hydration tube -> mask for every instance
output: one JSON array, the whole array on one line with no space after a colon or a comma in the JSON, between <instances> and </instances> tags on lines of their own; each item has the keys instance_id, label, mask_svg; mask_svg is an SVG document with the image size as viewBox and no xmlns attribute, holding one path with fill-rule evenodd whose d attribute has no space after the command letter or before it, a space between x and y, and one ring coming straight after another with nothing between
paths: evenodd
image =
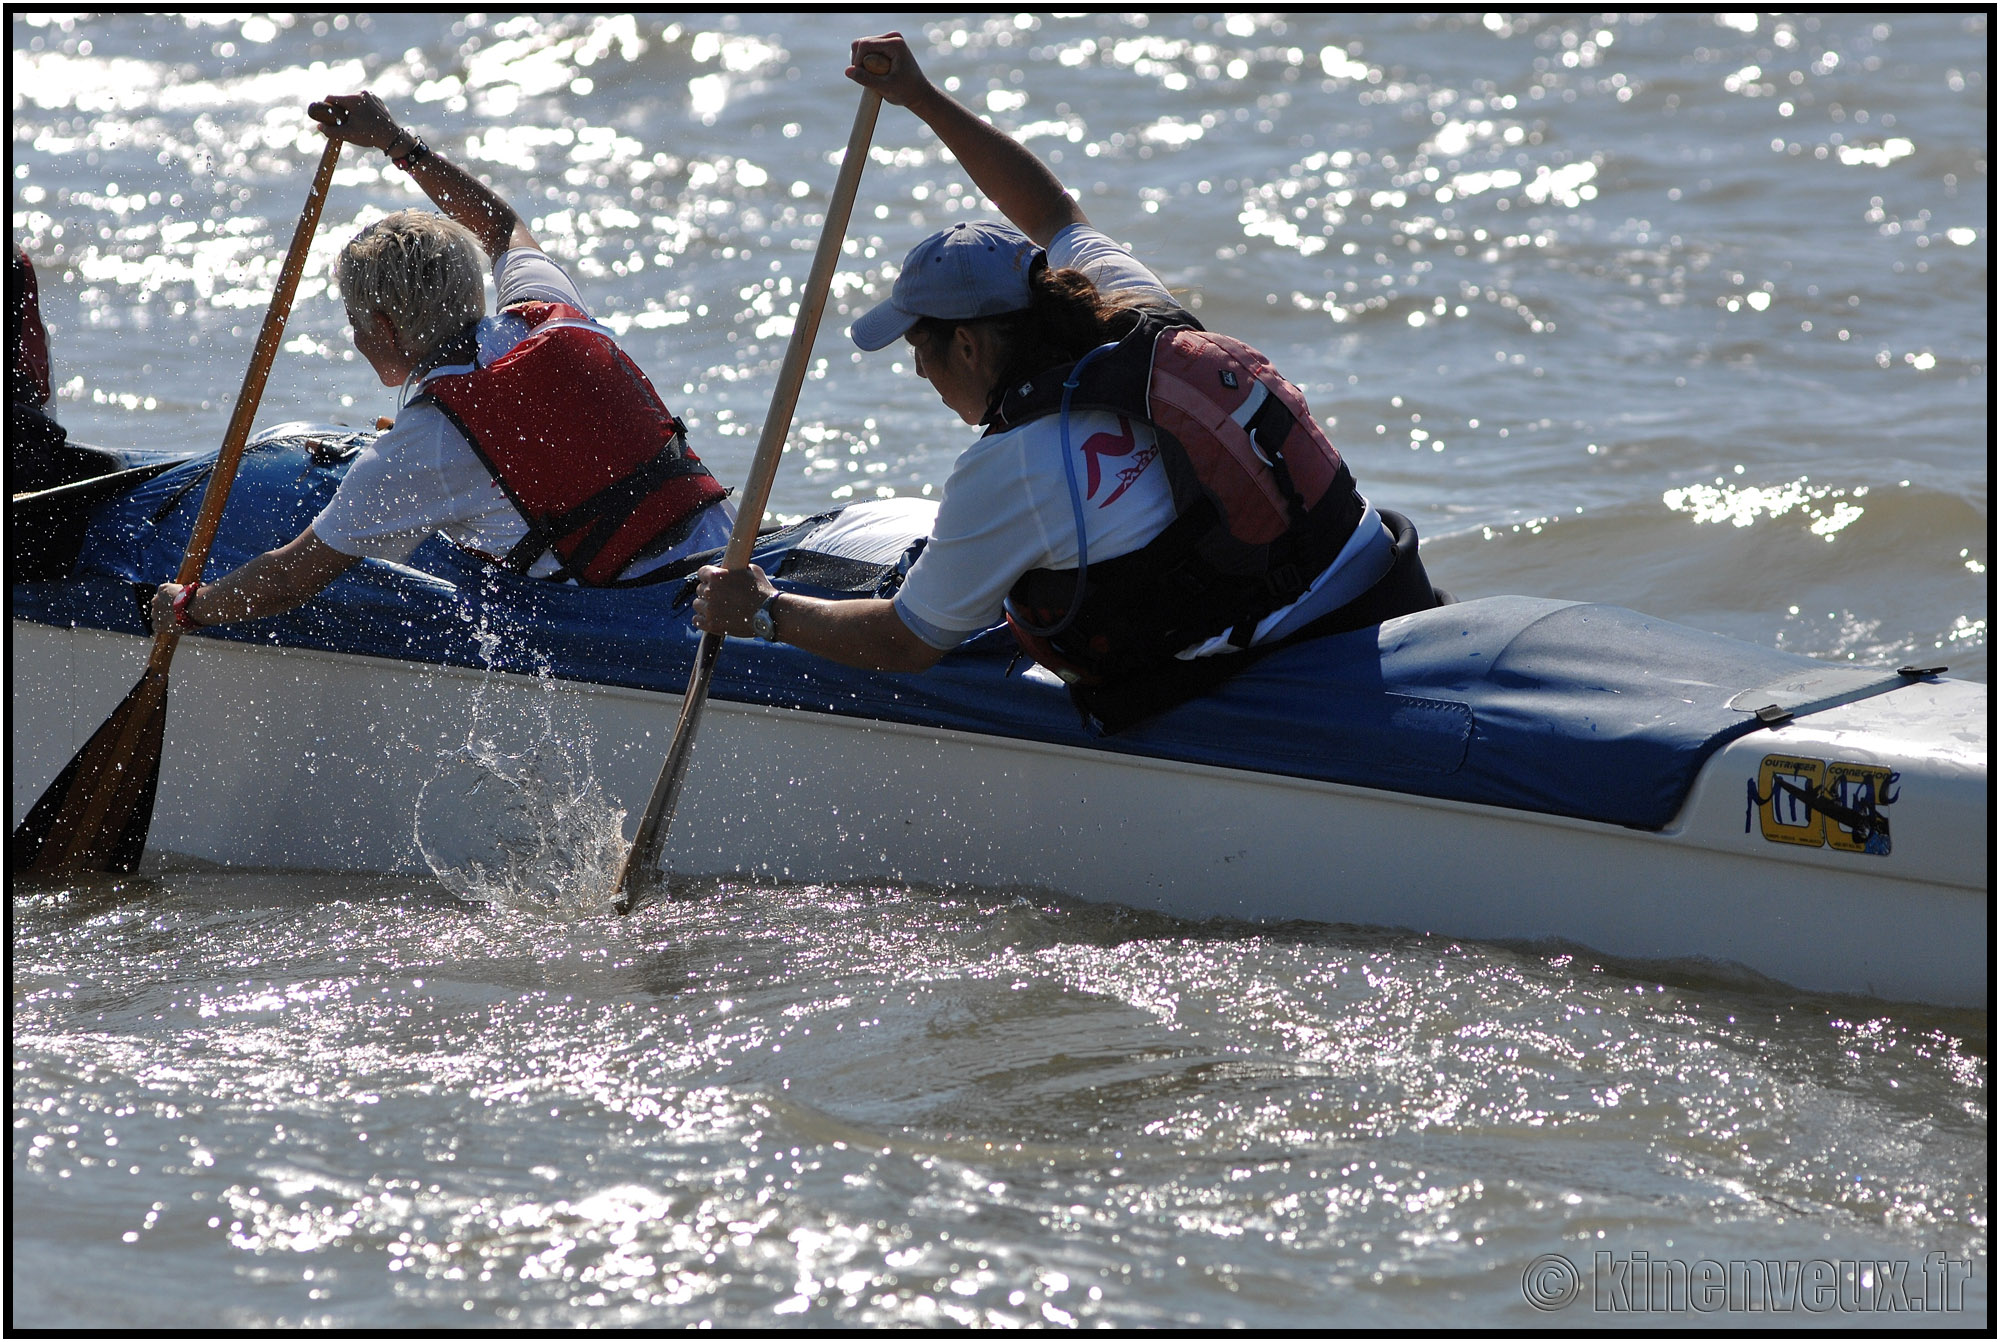
<instances>
[{"instance_id":1,"label":"hydration tube","mask_svg":"<svg viewBox=\"0 0 2000 1342\"><path fill-rule=\"evenodd\" d=\"M1070 410L1073 393L1080 384L1081 373L1090 362L1118 346L1116 341L1092 349L1074 364L1064 382L1059 418L1061 448L1077 535L1078 561L1073 596L1068 611L1058 622L1045 628L1030 624L1016 613L1015 618L1028 633L1041 638L1051 637L1066 630L1077 616L1084 596L1088 562L1086 530L1070 437Z\"/></svg>"}]
</instances>

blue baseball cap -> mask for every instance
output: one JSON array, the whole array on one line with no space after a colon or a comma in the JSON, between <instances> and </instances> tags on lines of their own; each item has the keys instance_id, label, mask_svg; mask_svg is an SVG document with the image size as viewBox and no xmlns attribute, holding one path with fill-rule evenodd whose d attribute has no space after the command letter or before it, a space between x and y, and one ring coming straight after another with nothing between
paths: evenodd
<instances>
[{"instance_id":1,"label":"blue baseball cap","mask_svg":"<svg viewBox=\"0 0 2000 1342\"><path fill-rule=\"evenodd\" d=\"M922 318L967 320L1023 310L1031 306L1030 272L1044 251L1009 223L982 220L957 223L930 236L908 254L889 298L855 320L849 332L860 349L873 352L893 343Z\"/></svg>"}]
</instances>

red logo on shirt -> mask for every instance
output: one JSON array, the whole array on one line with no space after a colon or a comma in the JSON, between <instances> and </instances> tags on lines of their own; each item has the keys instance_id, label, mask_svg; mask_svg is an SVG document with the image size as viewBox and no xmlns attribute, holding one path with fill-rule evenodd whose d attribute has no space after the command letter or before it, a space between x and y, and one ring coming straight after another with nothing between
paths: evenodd
<instances>
[{"instance_id":1,"label":"red logo on shirt","mask_svg":"<svg viewBox=\"0 0 2000 1342\"><path fill-rule=\"evenodd\" d=\"M1118 485L1098 506L1107 507L1118 499L1144 472L1158 454L1157 445L1151 444L1139 449L1129 419L1121 414L1118 418L1120 434L1099 433L1086 440L1081 447L1087 466L1087 496L1095 499L1102 477L1100 458L1132 456L1137 448L1134 459L1119 469L1116 476Z\"/></svg>"}]
</instances>

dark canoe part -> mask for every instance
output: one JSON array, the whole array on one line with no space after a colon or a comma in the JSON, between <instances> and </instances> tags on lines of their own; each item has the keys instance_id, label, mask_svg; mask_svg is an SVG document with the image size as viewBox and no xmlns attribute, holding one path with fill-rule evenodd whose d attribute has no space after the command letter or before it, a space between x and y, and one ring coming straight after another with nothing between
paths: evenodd
<instances>
[{"instance_id":1,"label":"dark canoe part","mask_svg":"<svg viewBox=\"0 0 2000 1342\"><path fill-rule=\"evenodd\" d=\"M68 441L67 431L45 412L43 407L17 403L8 405L6 412L5 475L9 492L20 493L39 491L115 471L130 463L108 449Z\"/></svg>"},{"instance_id":2,"label":"dark canoe part","mask_svg":"<svg viewBox=\"0 0 2000 1342\"><path fill-rule=\"evenodd\" d=\"M115 471L35 492L10 495L6 507L6 565L10 581L59 581L71 577L87 532L88 519L95 508L181 463L172 459Z\"/></svg>"}]
</instances>

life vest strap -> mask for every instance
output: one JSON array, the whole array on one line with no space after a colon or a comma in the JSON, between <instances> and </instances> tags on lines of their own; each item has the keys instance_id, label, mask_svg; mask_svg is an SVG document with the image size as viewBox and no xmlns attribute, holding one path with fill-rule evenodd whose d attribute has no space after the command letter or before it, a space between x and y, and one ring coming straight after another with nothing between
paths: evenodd
<instances>
[{"instance_id":1,"label":"life vest strap","mask_svg":"<svg viewBox=\"0 0 2000 1342\"><path fill-rule=\"evenodd\" d=\"M536 524L529 523L525 535L501 558L500 565L520 576L525 576L541 555L553 548L553 539Z\"/></svg>"},{"instance_id":2,"label":"life vest strap","mask_svg":"<svg viewBox=\"0 0 2000 1342\"><path fill-rule=\"evenodd\" d=\"M703 465L686 454L684 437L678 431L665 447L637 468L569 510L546 516L507 557L511 565L517 552L532 541L539 540L541 546L528 557L531 565L543 550L585 528L589 528L571 549L557 578L587 569L643 499L668 481L685 476L710 474Z\"/></svg>"},{"instance_id":3,"label":"life vest strap","mask_svg":"<svg viewBox=\"0 0 2000 1342\"><path fill-rule=\"evenodd\" d=\"M1296 425L1296 416L1280 397L1266 393L1254 412L1244 424L1260 457L1270 466L1275 483L1286 500L1292 523L1297 526L1306 516L1306 502L1295 485L1281 447Z\"/></svg>"}]
</instances>

